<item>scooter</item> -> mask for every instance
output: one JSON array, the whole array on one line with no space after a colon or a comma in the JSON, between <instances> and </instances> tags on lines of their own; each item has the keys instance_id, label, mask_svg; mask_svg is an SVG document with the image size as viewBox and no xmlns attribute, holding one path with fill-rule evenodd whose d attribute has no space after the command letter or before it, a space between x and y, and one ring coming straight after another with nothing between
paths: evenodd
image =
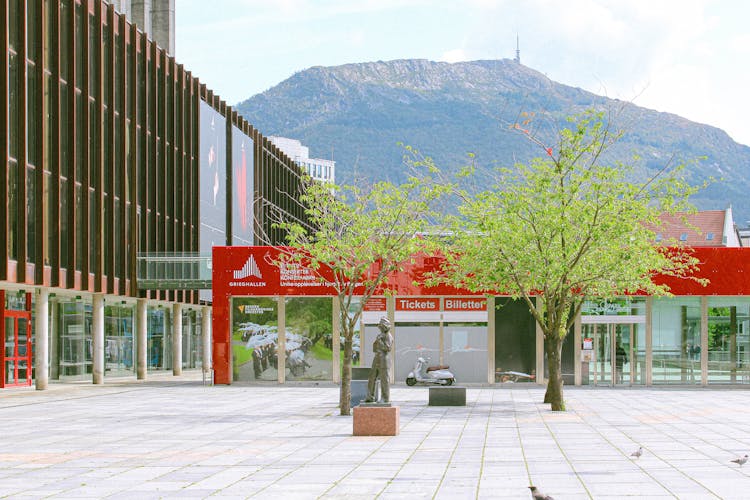
<instances>
[{"instance_id":1,"label":"scooter","mask_svg":"<svg viewBox=\"0 0 750 500\"><path fill-rule=\"evenodd\" d=\"M428 366L429 358L425 358L418 356L414 368L408 375L405 382L409 386L413 386L418 383L428 385L426 384L452 385L455 381L455 376L448 370L449 366Z\"/></svg>"}]
</instances>

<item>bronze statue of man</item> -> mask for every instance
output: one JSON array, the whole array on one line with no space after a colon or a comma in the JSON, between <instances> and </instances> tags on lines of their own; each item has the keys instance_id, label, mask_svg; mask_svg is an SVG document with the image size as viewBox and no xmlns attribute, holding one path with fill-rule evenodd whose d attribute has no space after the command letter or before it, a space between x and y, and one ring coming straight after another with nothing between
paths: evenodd
<instances>
[{"instance_id":1,"label":"bronze statue of man","mask_svg":"<svg viewBox=\"0 0 750 500\"><path fill-rule=\"evenodd\" d=\"M380 379L381 393L381 403L390 403L389 384L389 364L388 353L392 350L393 339L389 332L391 325L390 321L386 317L382 317L378 325L380 331L373 344L373 348L374 356L368 380L368 393L365 402L375 402L376 393L376 380Z\"/></svg>"}]
</instances>

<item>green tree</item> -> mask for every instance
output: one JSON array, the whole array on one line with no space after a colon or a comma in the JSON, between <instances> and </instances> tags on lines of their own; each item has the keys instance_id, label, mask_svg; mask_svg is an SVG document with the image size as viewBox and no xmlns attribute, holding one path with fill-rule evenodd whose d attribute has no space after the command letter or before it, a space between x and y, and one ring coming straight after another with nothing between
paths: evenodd
<instances>
[{"instance_id":1,"label":"green tree","mask_svg":"<svg viewBox=\"0 0 750 500\"><path fill-rule=\"evenodd\" d=\"M433 170L419 176L411 176L405 184L397 185L387 182L376 183L369 189L307 182L305 191L300 198L309 222L308 226L292 221L278 222L276 226L286 231L289 248L282 251L283 258L300 263L319 273L319 280L329 282L335 291L340 313L340 325L344 350L341 378L340 415L350 415L352 348L353 336L365 303L385 282L389 274L399 269L421 250L427 250L429 240L417 236L426 231L434 214L433 209L435 203L448 188L432 179Z\"/></svg>"},{"instance_id":2,"label":"green tree","mask_svg":"<svg viewBox=\"0 0 750 500\"><path fill-rule=\"evenodd\" d=\"M542 156L524 164L499 169L494 185L477 193L461 192L462 200L454 220L454 236L449 242L444 269L435 279L448 281L474 291L496 292L524 300L543 333L549 374L545 400L554 411L564 410L561 370L561 348L586 298L612 297L638 291L656 295L669 293L667 287L655 284L651 278L657 274L689 276L697 264L687 249L668 250L654 245L660 214L690 210L687 197L695 191L680 177L684 166L663 169L659 176L640 182L632 181L633 166L618 164L609 167L603 164L603 153L622 135L611 131L603 113L588 111L569 119L559 131L554 145L545 144L519 125L513 127L527 136L541 148Z\"/></svg>"}]
</instances>

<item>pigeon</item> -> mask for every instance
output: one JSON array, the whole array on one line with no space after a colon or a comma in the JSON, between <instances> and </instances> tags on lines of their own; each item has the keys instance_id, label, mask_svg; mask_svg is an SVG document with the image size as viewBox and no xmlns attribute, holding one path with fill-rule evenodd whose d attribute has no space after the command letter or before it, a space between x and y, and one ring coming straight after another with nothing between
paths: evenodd
<instances>
[{"instance_id":1,"label":"pigeon","mask_svg":"<svg viewBox=\"0 0 750 500\"><path fill-rule=\"evenodd\" d=\"M746 453L744 456L731 460L732 463L737 463L740 467L745 464L748 460L748 456Z\"/></svg>"},{"instance_id":2,"label":"pigeon","mask_svg":"<svg viewBox=\"0 0 750 500\"><path fill-rule=\"evenodd\" d=\"M634 457L637 459L642 456L643 452L643 447L641 446L639 446L638 450L635 451L629 456Z\"/></svg>"},{"instance_id":3,"label":"pigeon","mask_svg":"<svg viewBox=\"0 0 750 500\"><path fill-rule=\"evenodd\" d=\"M555 500L550 496L545 494L538 490L536 486L531 485L531 486L527 487L530 489L532 496L533 500Z\"/></svg>"}]
</instances>

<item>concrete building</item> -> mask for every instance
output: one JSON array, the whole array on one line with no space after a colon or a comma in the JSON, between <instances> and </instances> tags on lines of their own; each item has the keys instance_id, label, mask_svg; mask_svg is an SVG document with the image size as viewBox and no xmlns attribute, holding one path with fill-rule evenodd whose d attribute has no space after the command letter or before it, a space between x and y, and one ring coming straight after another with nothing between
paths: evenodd
<instances>
[{"instance_id":1,"label":"concrete building","mask_svg":"<svg viewBox=\"0 0 750 500\"><path fill-rule=\"evenodd\" d=\"M298 140L276 136L269 136L269 140L306 171L309 176L318 181L335 184L335 161L309 157L309 148L305 146Z\"/></svg>"},{"instance_id":2,"label":"concrete building","mask_svg":"<svg viewBox=\"0 0 750 500\"><path fill-rule=\"evenodd\" d=\"M138 29L151 39L170 56L175 56L175 0L106 0L113 5L117 12L125 14L129 22L136 25Z\"/></svg>"}]
</instances>

